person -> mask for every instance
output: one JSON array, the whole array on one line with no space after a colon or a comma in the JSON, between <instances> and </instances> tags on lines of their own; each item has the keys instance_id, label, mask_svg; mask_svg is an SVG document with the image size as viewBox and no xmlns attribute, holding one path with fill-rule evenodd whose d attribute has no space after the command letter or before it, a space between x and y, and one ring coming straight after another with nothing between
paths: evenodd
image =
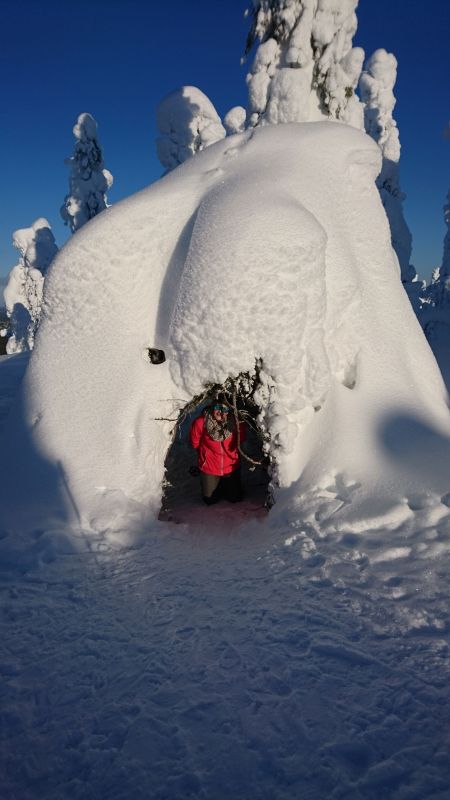
<instances>
[{"instance_id":1,"label":"person","mask_svg":"<svg viewBox=\"0 0 450 800\"><path fill-rule=\"evenodd\" d=\"M190 442L192 446L198 453L198 467L200 471L202 494L204 502L208 505L212 505L223 498L231 502L239 502L243 496L241 481L240 458L236 423L233 412L225 403L216 402L211 406L207 407L202 414L193 421L190 430ZM239 426L240 443L244 441L246 433L245 424L240 421Z\"/></svg>"}]
</instances>

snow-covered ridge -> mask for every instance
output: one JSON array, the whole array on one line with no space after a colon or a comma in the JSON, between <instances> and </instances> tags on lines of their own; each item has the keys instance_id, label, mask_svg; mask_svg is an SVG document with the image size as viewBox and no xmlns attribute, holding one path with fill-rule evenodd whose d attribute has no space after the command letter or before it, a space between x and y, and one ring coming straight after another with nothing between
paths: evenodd
<instances>
[{"instance_id":1,"label":"snow-covered ridge","mask_svg":"<svg viewBox=\"0 0 450 800\"><path fill-rule=\"evenodd\" d=\"M379 514L424 492L443 493L450 480L450 464L444 445L438 474L433 467L430 448L450 437L449 413L441 377L400 282L386 217L374 182L380 167L380 150L370 138L358 130L330 121L267 127L219 141L147 189L108 210L81 229L56 258L47 276L44 315L23 389L23 411L19 406L4 443L12 469L3 487L5 512L27 495L29 512L35 504L97 529L131 513L156 515L159 509L165 457L176 412L207 383L262 365L261 423L270 433L278 502L272 514L297 512L303 501L315 514L313 497L321 492L331 501L322 515L325 525ZM163 348L168 359L156 366L147 359L146 347ZM14 446L18 435L23 443L21 456Z\"/></svg>"}]
</instances>

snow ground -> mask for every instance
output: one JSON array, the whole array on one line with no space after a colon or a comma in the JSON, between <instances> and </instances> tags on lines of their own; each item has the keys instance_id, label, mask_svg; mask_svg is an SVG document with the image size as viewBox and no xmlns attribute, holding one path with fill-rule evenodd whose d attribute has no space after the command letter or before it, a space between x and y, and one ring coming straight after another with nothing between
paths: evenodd
<instances>
[{"instance_id":1,"label":"snow ground","mask_svg":"<svg viewBox=\"0 0 450 800\"><path fill-rule=\"evenodd\" d=\"M436 341L432 342L432 346L433 352L440 369L443 378L448 392L450 393L450 347L448 343L448 337L441 337Z\"/></svg>"},{"instance_id":2,"label":"snow ground","mask_svg":"<svg viewBox=\"0 0 450 800\"><path fill-rule=\"evenodd\" d=\"M26 352L17 354L1 356L0 360L0 430L4 423L12 405L26 368L28 364L30 356L30 352Z\"/></svg>"},{"instance_id":3,"label":"snow ground","mask_svg":"<svg viewBox=\"0 0 450 800\"><path fill-rule=\"evenodd\" d=\"M360 133L321 123L301 134L316 154L329 153L330 137L349 148L352 163L335 161L341 181L335 182L322 164L322 184L316 183L316 166L298 144L296 129L263 132L231 151L228 142L215 145L147 191L101 215L72 239L49 276L47 314L13 415L4 421L27 361L22 356L0 361L0 379L3 470L0 533L1 645L1 800L179 800L255 800L448 800L450 794L449 665L448 639L450 516L447 398L437 368L396 277L387 226L373 182L372 144ZM145 347L162 346L174 363L194 322L184 301L197 286L199 297L208 298L208 275L195 271L211 242L211 218L218 223L210 263L226 276L227 251L223 223L234 219L223 212L229 199L245 201L251 169L260 177L265 152L283 161L287 184L292 183L291 229L298 234L292 208L298 206L303 232L320 232L308 213L327 231L327 259L317 274L303 250L301 261L306 277L315 276L307 303L330 355L315 362L323 347L304 340L310 423L297 455L284 459L285 479L269 517L250 499L237 508L192 506L171 516L189 523L156 522L171 424L163 421L197 389L182 393L169 374L169 364L151 366ZM199 357L214 341L214 312L202 334L178 365L206 366L199 382L246 367L259 352L249 350L244 364L232 348ZM315 406L315 380L328 375L327 359L334 364L323 407ZM259 200L271 197L278 164L271 162ZM287 336L280 352L294 378L298 375ZM300 426L303 411L287 405L278 417L294 416ZM244 247L224 289L248 260ZM324 276L328 289L326 317L320 302ZM238 341L242 315L237 314L230 341ZM268 336L263 362L276 359ZM235 176L243 180L238 193L228 192ZM274 275L292 262L285 251ZM324 191L332 183L345 197ZM282 137L296 158L279 147ZM256 306L266 288L253 294ZM289 172L293 162L302 180Z\"/></svg>"},{"instance_id":4,"label":"snow ground","mask_svg":"<svg viewBox=\"0 0 450 800\"><path fill-rule=\"evenodd\" d=\"M361 532L326 533L309 523L267 524L271 517L252 519L251 502L241 506L191 507L189 525L160 523L133 535L119 530L94 537L62 527L36 529L28 534L5 530L0 531L1 646L0 776L3 800L104 800L226 800L293 800L448 800L450 781L449 614L450 518L442 514L433 520L429 508L419 508L393 532L382 528ZM24 360L23 354L0 360L4 411L20 378Z\"/></svg>"},{"instance_id":5,"label":"snow ground","mask_svg":"<svg viewBox=\"0 0 450 800\"><path fill-rule=\"evenodd\" d=\"M450 706L448 688L450 669L448 638L450 521L416 533L405 525L393 535L381 530L329 536L302 524L272 531L258 520L233 528L234 508L199 509L199 521L188 526L161 523L133 540L122 534L77 542L63 531L37 531L19 546L5 531L1 546L2 625L0 671L2 678L2 800L124 799L167 800L174 798L284 800L290 798L364 800L448 800L450 781Z\"/></svg>"}]
</instances>

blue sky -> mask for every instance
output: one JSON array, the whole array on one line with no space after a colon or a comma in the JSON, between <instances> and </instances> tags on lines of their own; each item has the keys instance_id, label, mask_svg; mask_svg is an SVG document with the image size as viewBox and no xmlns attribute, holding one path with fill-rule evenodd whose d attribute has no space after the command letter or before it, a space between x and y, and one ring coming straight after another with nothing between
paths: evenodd
<instances>
[{"instance_id":1,"label":"blue sky","mask_svg":"<svg viewBox=\"0 0 450 800\"><path fill-rule=\"evenodd\" d=\"M153 182L162 172L155 150L155 107L165 94L184 84L195 84L208 95L222 116L234 105L246 103L245 76L248 66L239 64L249 23L243 18L247 0L173 0L163 3L144 0L19 0L0 0L0 55L2 92L1 156L0 275L5 275L18 259L10 241L13 229L29 226L39 215L48 218L60 247L69 235L58 214L67 190L68 167L63 162L73 149L72 127L79 113L88 111L97 119L106 165L115 177L109 200L113 203ZM450 16L448 0L409 0L408 4L392 0L360 0L358 11L359 29L354 41L369 55L380 46L396 54L399 62L396 115L402 144L401 183L406 194L405 213L414 238L413 262L424 277L440 262L445 231L442 208L450 182L450 142L443 140L442 131L450 116L450 60L448 47Z\"/></svg>"}]
</instances>

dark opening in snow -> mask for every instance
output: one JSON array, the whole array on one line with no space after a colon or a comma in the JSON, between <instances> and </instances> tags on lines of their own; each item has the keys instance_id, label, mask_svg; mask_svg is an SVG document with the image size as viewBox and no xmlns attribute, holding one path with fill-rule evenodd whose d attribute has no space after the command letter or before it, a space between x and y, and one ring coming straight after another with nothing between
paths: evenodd
<instances>
[{"instance_id":1,"label":"dark opening in snow","mask_svg":"<svg viewBox=\"0 0 450 800\"><path fill-rule=\"evenodd\" d=\"M164 363L166 359L164 350L153 348L148 348L149 361L153 364L159 364Z\"/></svg>"},{"instance_id":2,"label":"dark opening in snow","mask_svg":"<svg viewBox=\"0 0 450 800\"><path fill-rule=\"evenodd\" d=\"M264 437L256 421L258 409L251 398L256 387L254 380L245 375L229 381L225 386L215 385L207 387L203 395L194 399L181 411L173 432L173 442L167 454L165 465L166 469L160 519L171 521L187 521L194 509L208 509L208 518L215 514L213 509L230 508L230 513L237 516L242 514L246 517L267 512L270 507L270 466L268 458L264 454ZM189 444L189 433L192 423L210 405L219 397L230 407L230 413L234 416L237 411L239 420L244 422L246 427L246 438L241 447L241 476L244 493L243 501L232 505L222 500L210 509L203 505L201 491L200 474L197 468L197 453Z\"/></svg>"}]
</instances>

